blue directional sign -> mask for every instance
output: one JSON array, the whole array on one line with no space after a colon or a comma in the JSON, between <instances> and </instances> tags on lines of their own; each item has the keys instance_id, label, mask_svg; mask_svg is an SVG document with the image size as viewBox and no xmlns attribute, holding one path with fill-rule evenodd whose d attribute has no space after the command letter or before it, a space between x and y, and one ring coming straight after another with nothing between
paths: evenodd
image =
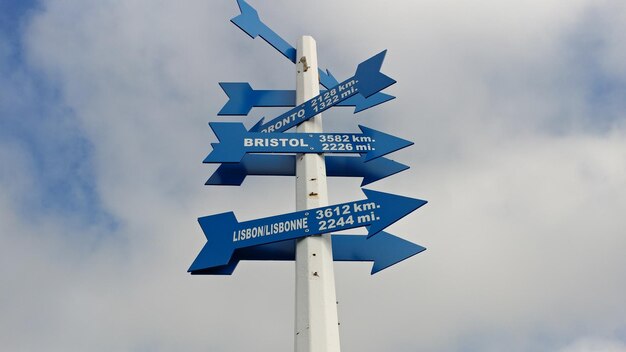
<instances>
[{"instance_id":1,"label":"blue directional sign","mask_svg":"<svg viewBox=\"0 0 626 352\"><path fill-rule=\"evenodd\" d=\"M246 154L239 163L222 163L204 185L219 185L240 186L248 175L261 176L295 176L295 155L278 155ZM325 156L326 170L327 176L334 177L363 177L361 187L408 169L409 166L382 157L366 162L365 157L335 156Z\"/></svg>"},{"instance_id":2,"label":"blue directional sign","mask_svg":"<svg viewBox=\"0 0 626 352\"><path fill-rule=\"evenodd\" d=\"M290 60L295 63L296 61L296 49L284 40L277 34L261 21L256 10L243 0L237 0L238 4L242 14L231 19L232 22L245 32L252 38L259 36Z\"/></svg>"},{"instance_id":3,"label":"blue directional sign","mask_svg":"<svg viewBox=\"0 0 626 352\"><path fill-rule=\"evenodd\" d=\"M397 82L380 72L386 51L385 50L358 65L356 72L354 76L331 88L327 91L295 107L266 123L263 123L263 117L253 128L254 131L269 133L274 132L283 132L309 119L335 105L357 94L367 97Z\"/></svg>"},{"instance_id":4,"label":"blue directional sign","mask_svg":"<svg viewBox=\"0 0 626 352\"><path fill-rule=\"evenodd\" d=\"M427 203L427 201L364 189L362 189L368 199L306 210L265 218L243 222L238 222L233 212L229 212L200 218L198 220L204 233L207 238L207 242L189 269L190 272L229 264L236 249L249 247L331 232L366 226L368 231L367 238L375 235L405 216Z\"/></svg>"},{"instance_id":5,"label":"blue directional sign","mask_svg":"<svg viewBox=\"0 0 626 352\"><path fill-rule=\"evenodd\" d=\"M294 107L296 100L296 94L295 90L254 90L249 83L243 82L220 82L219 84L229 98L227 102L217 114L223 116L237 115L244 116L248 114L253 107Z\"/></svg>"},{"instance_id":6,"label":"blue directional sign","mask_svg":"<svg viewBox=\"0 0 626 352\"><path fill-rule=\"evenodd\" d=\"M249 83L243 82L221 82L219 84L229 98L227 102L217 114L221 116L247 116L253 107L292 107L296 106L296 94L295 90L254 90ZM336 106L349 107L355 107L354 114L378 105L395 98L395 97L380 92L366 98L359 94L353 96L336 104ZM320 94L324 95L326 91L321 91ZM333 86L339 83L337 81Z\"/></svg>"},{"instance_id":7,"label":"blue directional sign","mask_svg":"<svg viewBox=\"0 0 626 352\"><path fill-rule=\"evenodd\" d=\"M263 22L260 19L257 11L244 0L237 0L241 13L239 16L234 17L231 21L233 23L247 34L253 39L259 36L279 52L293 63L297 63L296 53L296 49L277 34ZM382 93L377 93L369 97L362 97L355 96L355 100L361 101L360 106L366 106L368 105L373 106L395 98ZM335 86L339 83L332 75L329 70L318 69L319 78L322 85L327 88ZM362 100L368 100L367 104Z\"/></svg>"},{"instance_id":8,"label":"blue directional sign","mask_svg":"<svg viewBox=\"0 0 626 352\"><path fill-rule=\"evenodd\" d=\"M219 142L212 143L213 149L205 159L204 163L221 163L205 184L210 185L241 185L247 175L295 176L297 153L318 153L324 155L327 176L350 177L363 177L362 186L410 168L383 156L413 144L409 141L362 126L361 133L282 133L334 106L355 106L355 113L396 98L380 91L397 82L380 72L386 50L359 64L353 77L339 83L329 70L318 69L319 81L327 90L296 107L296 92L292 90L255 90L246 82L225 82L219 83L229 99L217 115L246 115L255 107L287 107L292 109L265 123L263 118L248 131L242 123L209 123ZM422 200L363 189L367 199L300 211L243 222L239 222L232 211L197 219L208 240L188 270L195 275L231 275L240 260L295 260L295 239L361 227L367 228L368 235L331 235L334 261L371 261L373 274L425 250L425 248L387 233L382 230L427 203ZM259 36L293 63L298 63L296 49L260 20L257 11L244 0L236 0L242 13L230 20L252 38ZM328 156L324 154L359 154L360 156Z\"/></svg>"},{"instance_id":9,"label":"blue directional sign","mask_svg":"<svg viewBox=\"0 0 626 352\"><path fill-rule=\"evenodd\" d=\"M257 11L244 0L237 0L241 13L241 14L231 19L232 24L233 23L247 34L253 39L259 36L284 56L294 63L297 63L296 53L296 49L282 38L264 23L261 21ZM323 81L330 82L336 79L332 76L329 71L324 72L321 68L319 71L320 77L320 82L327 87L332 86L335 84L326 85Z\"/></svg>"},{"instance_id":10,"label":"blue directional sign","mask_svg":"<svg viewBox=\"0 0 626 352\"><path fill-rule=\"evenodd\" d=\"M248 153L336 153L363 154L366 162L414 144L412 142L359 125L359 127L363 133L358 134L354 133L270 133L248 132L242 123L210 122L210 126L221 143L212 143L213 150L203 162L208 163L239 162Z\"/></svg>"},{"instance_id":11,"label":"blue directional sign","mask_svg":"<svg viewBox=\"0 0 626 352\"><path fill-rule=\"evenodd\" d=\"M423 247L402 239L383 231L369 239L363 235L332 235L332 252L334 261L349 261L374 262L371 272L372 275L419 253L427 249ZM295 261L295 244L294 239L262 245L236 249L228 264L199 270L191 271L191 275L232 275L240 260L271 261Z\"/></svg>"}]
</instances>

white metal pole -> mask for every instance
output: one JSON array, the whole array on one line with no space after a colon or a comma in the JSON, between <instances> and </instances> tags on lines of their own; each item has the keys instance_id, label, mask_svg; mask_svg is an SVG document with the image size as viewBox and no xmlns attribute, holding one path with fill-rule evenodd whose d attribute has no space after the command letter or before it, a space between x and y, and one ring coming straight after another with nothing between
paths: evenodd
<instances>
[{"instance_id":1,"label":"white metal pole","mask_svg":"<svg viewBox=\"0 0 626 352\"><path fill-rule=\"evenodd\" d=\"M298 240L296 244L296 292L295 323L295 352L340 352L340 346L336 295L332 251L331 234L311 236ZM325 163L323 154L297 154L296 159L296 210L304 210L328 205L328 200ZM311 36L302 36L297 43L297 66L296 105L319 95L319 82L316 43ZM322 117L319 113L313 118L297 126L296 131L300 133L322 133Z\"/></svg>"}]
</instances>

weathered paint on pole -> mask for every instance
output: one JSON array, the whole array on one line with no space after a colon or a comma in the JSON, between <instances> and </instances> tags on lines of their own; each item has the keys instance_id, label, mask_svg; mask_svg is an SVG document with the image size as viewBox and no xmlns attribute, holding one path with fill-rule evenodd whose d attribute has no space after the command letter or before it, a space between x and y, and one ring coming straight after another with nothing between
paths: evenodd
<instances>
[{"instance_id":1,"label":"weathered paint on pole","mask_svg":"<svg viewBox=\"0 0 626 352\"><path fill-rule=\"evenodd\" d=\"M332 251L332 242L330 234L311 236L297 240L296 249L295 352L340 352L340 345L336 295ZM304 210L328 205L326 174L326 167L323 154L297 154L296 159L296 210ZM303 36L297 41L296 58L296 104L300 104L319 94L319 82L317 56L315 40L309 36ZM297 133L322 133L322 116L319 114L297 126Z\"/></svg>"}]
</instances>

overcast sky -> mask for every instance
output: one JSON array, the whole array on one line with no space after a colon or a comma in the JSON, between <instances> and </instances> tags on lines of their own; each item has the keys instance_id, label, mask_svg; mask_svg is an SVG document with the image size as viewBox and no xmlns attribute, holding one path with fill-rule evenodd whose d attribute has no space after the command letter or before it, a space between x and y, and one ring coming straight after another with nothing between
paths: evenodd
<instances>
[{"instance_id":1,"label":"overcast sky","mask_svg":"<svg viewBox=\"0 0 626 352\"><path fill-rule=\"evenodd\" d=\"M329 69L340 81L352 76L358 63L387 48L383 71L399 82L385 91L397 99L353 116L351 108L335 108L324 113L326 131L356 132L358 123L414 141L415 145L389 156L412 168L367 188L428 200L428 204L386 230L425 247L429 250L370 277L370 263L338 263L335 267L342 349L348 351L626 352L626 3L622 0L460 1L450 0L388 1L250 1L266 24L292 44L304 33L317 39L320 67ZM250 82L255 89L294 89L295 66L259 38L253 40L228 20L240 13L235 0L154 1L0 0L0 350L10 351L293 351L294 299L294 265L290 263L243 262L231 277L191 276L185 272L205 242L197 217L233 210L242 221L294 211L294 179L282 177L248 177L241 187L209 187L202 185L217 166L201 164L215 139L208 121L244 121L249 127L262 116L274 117L286 109L254 109L248 117L216 117L227 98L217 82ZM363 199L359 179L329 179L330 203Z\"/></svg>"}]
</instances>

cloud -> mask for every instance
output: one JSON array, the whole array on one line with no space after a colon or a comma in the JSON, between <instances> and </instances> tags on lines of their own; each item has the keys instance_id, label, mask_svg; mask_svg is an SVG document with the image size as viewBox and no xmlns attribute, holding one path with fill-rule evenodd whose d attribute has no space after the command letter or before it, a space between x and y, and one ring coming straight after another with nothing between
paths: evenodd
<instances>
[{"instance_id":1,"label":"cloud","mask_svg":"<svg viewBox=\"0 0 626 352\"><path fill-rule=\"evenodd\" d=\"M428 247L428 251L371 277L368 264L338 263L336 270L343 349L365 351L592 351L605 346L621 352L624 343L587 336L607 336L626 329L624 236L626 200L626 150L624 52L620 34L626 31L625 8L619 1L536 1L517 4L485 1L469 3L428 1L394 4L321 1L303 11L301 2L252 2L266 22L292 43L300 33L315 35L322 65L341 79L352 74L357 63L385 48L389 50L383 70L400 82L388 90L397 100L352 117L351 111L337 109L324 113L327 130L354 129L358 123L415 141L415 145L392 156L412 169L372 185L373 189L426 199L431 203L390 228L391 233ZM207 126L227 99L216 83L224 81L249 81L255 89L288 89L293 86L293 66L259 38L252 40L227 21L239 11L234 1L137 1L118 3L88 3L77 1L46 1L28 21L20 41L24 51L19 74L2 85L3 130L0 134L0 172L0 246L2 253L0 339L7 350L167 351L171 350L270 351L293 348L293 263L241 263L233 277L190 277L185 271L205 241L195 218L233 209L241 221L293 211L294 180L276 177L248 178L240 188L202 187L215 166L201 164L215 138ZM330 180L331 203L363 198L358 180ZM249 118L224 120L254 121L269 112L254 110Z\"/></svg>"},{"instance_id":2,"label":"cloud","mask_svg":"<svg viewBox=\"0 0 626 352\"><path fill-rule=\"evenodd\" d=\"M559 351L564 352L621 352L626 351L626 344L619 340L615 340L603 338L591 337L585 337L587 338L582 338L574 342L570 345Z\"/></svg>"}]
</instances>

